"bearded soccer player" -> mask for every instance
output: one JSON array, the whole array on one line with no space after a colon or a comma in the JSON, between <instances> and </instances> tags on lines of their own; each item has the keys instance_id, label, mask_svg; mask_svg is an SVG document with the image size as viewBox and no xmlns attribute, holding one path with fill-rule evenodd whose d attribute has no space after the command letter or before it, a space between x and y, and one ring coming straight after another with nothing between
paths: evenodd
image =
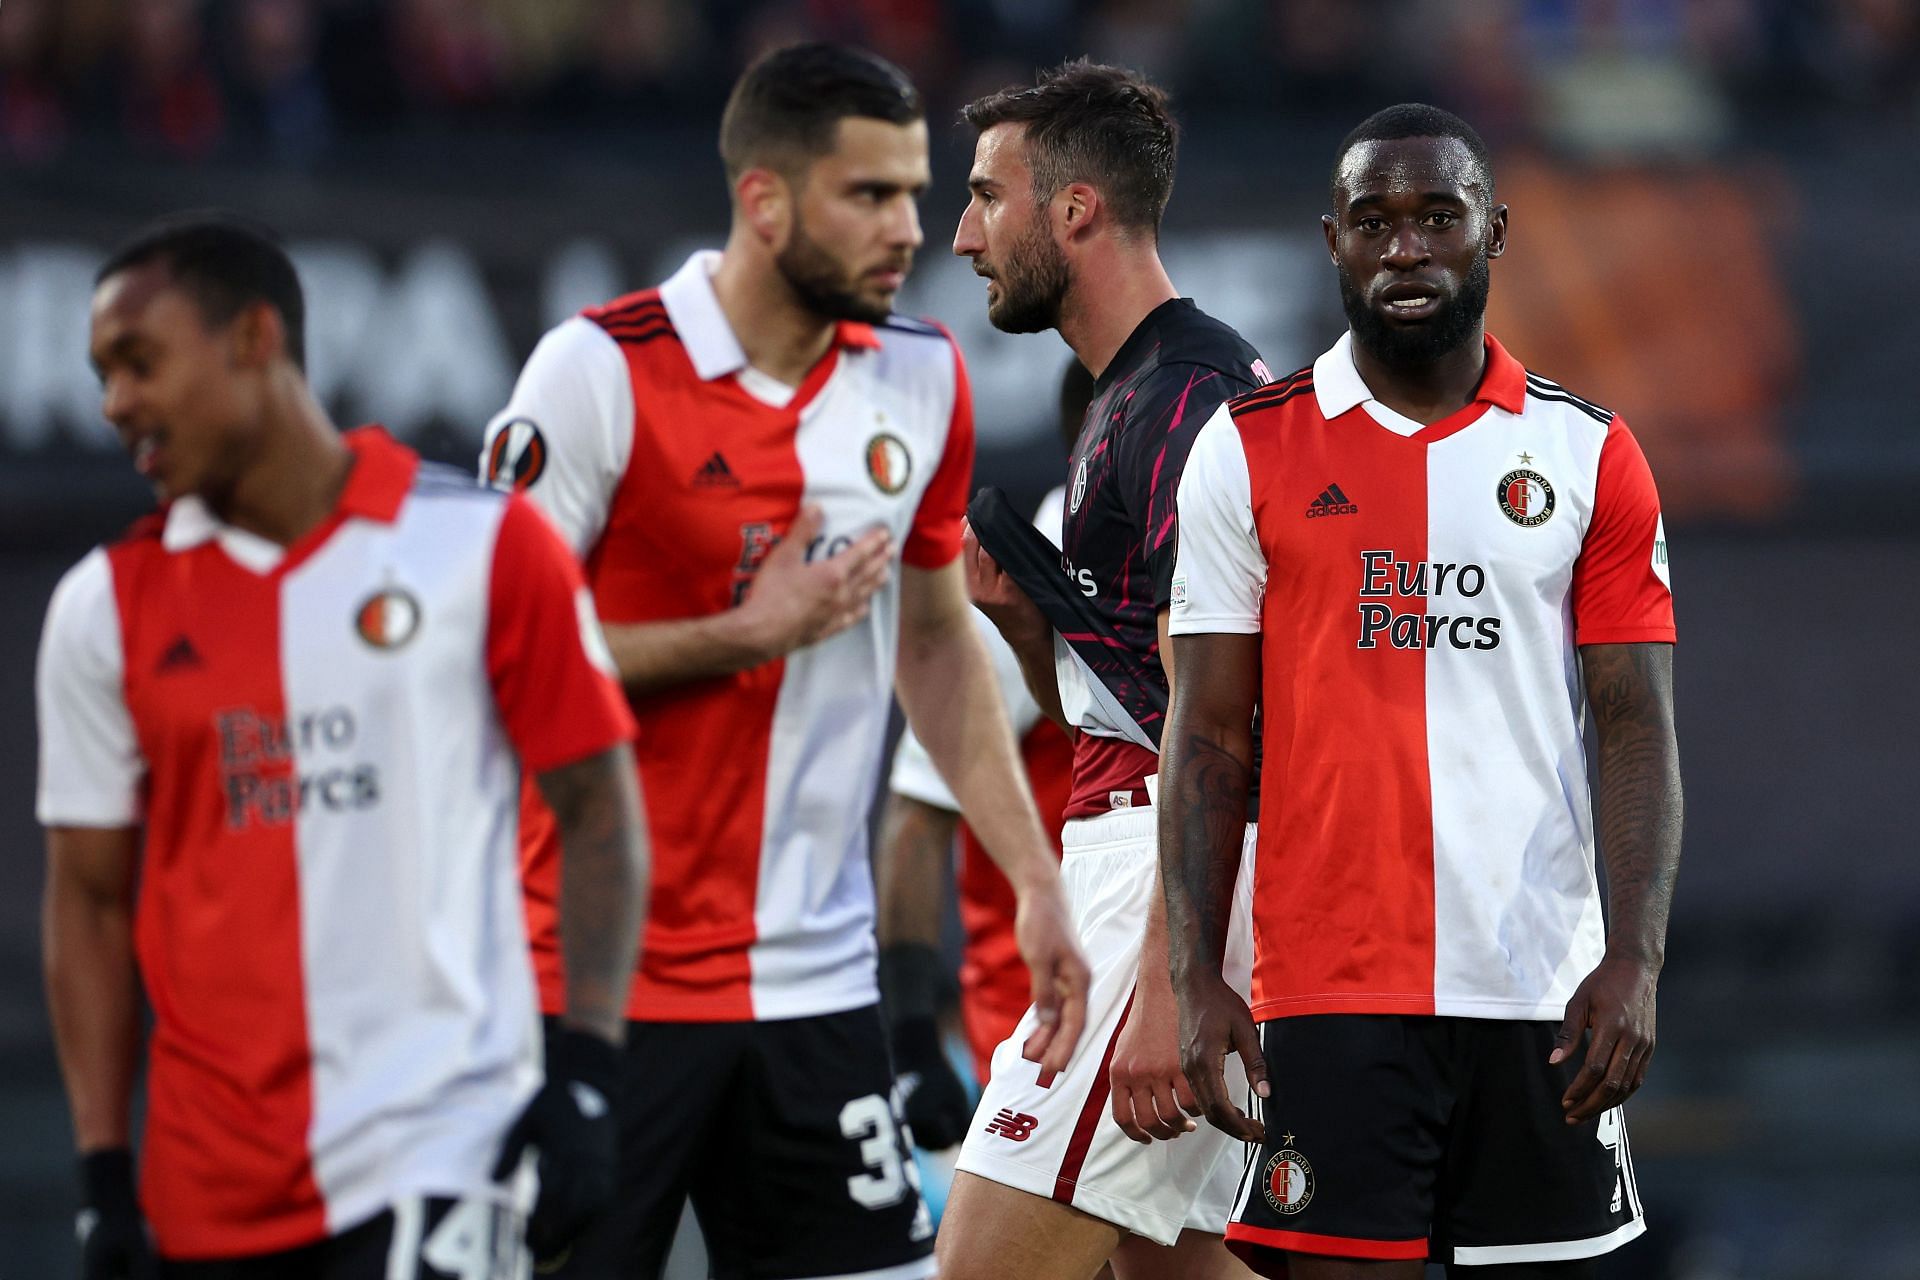
<instances>
[{"instance_id":1,"label":"bearded soccer player","mask_svg":"<svg viewBox=\"0 0 1920 1280\"><path fill-rule=\"evenodd\" d=\"M1029 985L1014 938L1016 901L1005 878L992 864L924 746L908 730L896 746L874 865L879 902L880 981L906 1116L919 1146L942 1151L959 1143L973 1111L964 1086L947 1058L937 1018L952 980L940 949L945 885L955 882L964 943L958 982L961 1019L973 1060L975 1081L990 1078L992 1053L1015 1029L1029 1005ZM972 615L993 660L997 680L1019 740L1022 763L1043 819L1057 832L1071 784L1073 742L1060 726L1044 716L1026 688L1017 657L983 614ZM1071 449L1090 400L1093 378L1075 358L1062 374L1057 422L1064 446ZM1065 486L1057 486L1043 497L1034 516L1035 526L1057 541L1065 504Z\"/></svg>"},{"instance_id":2,"label":"bearded soccer player","mask_svg":"<svg viewBox=\"0 0 1920 1280\"><path fill-rule=\"evenodd\" d=\"M116 254L100 273L91 311L91 355L104 387L104 412L164 507L66 574L50 605L38 666L41 754L38 813L49 834L44 940L49 1001L81 1157L83 1278L154 1275L193 1280L390 1280L395 1276L507 1280L529 1273L522 1225L536 1147L540 1201L529 1234L537 1251L554 1251L613 1192L617 1039L646 892L646 851L628 741L634 731L572 557L531 505L421 461L375 426L338 434L303 379L301 290L289 259L258 231L202 217L159 226ZM540 1025L518 896L514 822L524 768L555 812L563 863L560 923L568 964L564 1017L542 1072ZM154 1013L138 1196L128 1129L142 982Z\"/></svg>"},{"instance_id":3,"label":"bearded soccer player","mask_svg":"<svg viewBox=\"0 0 1920 1280\"><path fill-rule=\"evenodd\" d=\"M1162 779L1161 845L1187 1073L1211 1122L1264 1145L1239 1196L1228 1238L1264 1272L1299 1279L1420 1277L1428 1259L1513 1277L1580 1277L1644 1228L1621 1105L1643 1082L1654 1045L1655 992L1680 848L1681 790L1672 708L1673 615L1662 514L1647 463L1622 418L1526 369L1482 327L1491 266L1507 245L1508 221L1482 141L1457 116L1410 104L1373 115L1345 140L1333 171L1325 236L1352 331L1308 368L1222 408L1201 431L1182 483L1174 631L1182 661ZM1252 1007L1218 980L1251 753L1247 714L1263 700L1266 769L1259 824ZM1597 739L1598 839L1609 888L1602 920L1582 726L1590 713ZM1246 1061L1264 1123L1240 1114L1219 1076L1229 1050Z\"/></svg>"},{"instance_id":4,"label":"bearded soccer player","mask_svg":"<svg viewBox=\"0 0 1920 1280\"><path fill-rule=\"evenodd\" d=\"M1158 714L1121 723L1091 691L1104 674L1165 695L1169 674L1163 640L1172 568L1175 487L1195 435L1215 406L1264 382L1264 366L1239 334L1179 296L1158 258L1158 231L1175 175L1176 129L1162 92L1135 74L1079 61L969 105L964 114L979 132L967 206L953 244L987 280L989 320L1010 333L1057 329L1097 381L1071 460L1062 535L1065 568L1053 590L1084 595L1096 613L1096 664L1072 656L1037 603L970 539L969 590L1016 652L1037 704L1076 733L1072 782L1062 837L1062 871L1095 973L1087 1042L1064 1072L1021 1053L1032 1014L995 1054L991 1077L962 1150L940 1237L943 1276L1087 1277L1109 1259L1123 1280L1159 1275L1190 1277L1241 1273L1219 1241L1242 1158L1241 1145L1190 1121L1181 1107L1192 1099L1180 1074L1148 781L1157 768ZM1243 930L1224 966L1245 990L1251 948Z\"/></svg>"},{"instance_id":5,"label":"bearded soccer player","mask_svg":"<svg viewBox=\"0 0 1920 1280\"><path fill-rule=\"evenodd\" d=\"M962 801L983 811L980 836L1020 895L1019 941L1047 1020L1033 1050L1062 1066L1080 1033L1086 981L1054 860L1023 780L988 658L972 626L958 552L974 437L961 354L942 329L890 314L921 237L915 202L928 182L927 134L917 93L897 67L851 48L808 44L768 54L735 85L720 131L734 214L724 252L697 254L664 285L589 310L544 337L489 436L484 460L496 482L522 485L582 556L616 661L644 728L637 753L656 843L656 888L628 1013L626 1076L631 1094L656 1103L630 1112L622 1137L620 1202L563 1274L628 1278L656 1275L690 1195L719 1277L871 1276L899 1280L932 1274L931 1233L892 1096L893 1076L878 1000L867 828L893 693ZM530 795L522 862L544 995L557 1003L563 971L551 932L551 822Z\"/></svg>"}]
</instances>

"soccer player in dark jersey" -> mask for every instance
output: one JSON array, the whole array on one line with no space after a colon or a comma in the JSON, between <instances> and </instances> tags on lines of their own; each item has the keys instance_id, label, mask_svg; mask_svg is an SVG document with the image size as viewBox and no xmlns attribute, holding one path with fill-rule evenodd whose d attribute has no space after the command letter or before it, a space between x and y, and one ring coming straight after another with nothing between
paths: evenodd
<instances>
[{"instance_id":1,"label":"soccer player in dark jersey","mask_svg":"<svg viewBox=\"0 0 1920 1280\"><path fill-rule=\"evenodd\" d=\"M1655 992L1680 849L1682 799L1672 700L1674 618L1660 503L1645 459L1622 418L1524 368L1483 326L1492 262L1506 249L1508 220L1484 146L1468 124L1434 107L1409 104L1376 113L1349 135L1335 160L1324 232L1351 330L1308 368L1220 409L1197 438L1180 491L1179 599L1171 613L1181 664L1163 765L1161 845L1187 1074L1211 1124L1262 1143L1227 1235L1262 1272L1302 1280L1418 1280L1432 1258L1454 1275L1579 1280L1644 1228L1621 1105L1642 1083L1654 1045ZM1268 785L1261 802L1254 907L1258 938L1252 1004L1219 981L1252 748L1247 716L1262 697ZM1232 1051L1255 1081L1260 1121L1240 1113L1219 1070ZM1588 798L1585 725L1590 714L1597 748L1597 815ZM1596 833L1609 887L1604 920L1594 874Z\"/></svg>"},{"instance_id":2,"label":"soccer player in dark jersey","mask_svg":"<svg viewBox=\"0 0 1920 1280\"><path fill-rule=\"evenodd\" d=\"M967 550L971 594L1015 650L1037 703L1076 735L1062 869L1094 971L1085 1043L1064 1072L1042 1071L1020 1054L1032 1015L996 1053L990 1082L963 1149L939 1244L943 1276L1087 1277L1109 1258L1121 1277L1232 1275L1241 1270L1220 1244L1241 1145L1187 1120L1158 891L1150 790L1168 672L1164 642L1174 544L1174 492L1195 431L1222 401L1266 381L1260 358L1236 332L1180 296L1158 258L1158 229L1174 180L1177 134L1164 93L1134 73L1078 61L969 105L964 114L979 132L968 203L953 245L988 282L989 319L1006 332L1057 330L1096 379L1092 402L1069 461L1059 591L1083 593L1098 615L1092 662L1059 640L1039 608L972 539ZM1228 978L1245 989L1250 948L1226 961ZM1152 698L1102 696L1122 687L1154 694Z\"/></svg>"}]
</instances>

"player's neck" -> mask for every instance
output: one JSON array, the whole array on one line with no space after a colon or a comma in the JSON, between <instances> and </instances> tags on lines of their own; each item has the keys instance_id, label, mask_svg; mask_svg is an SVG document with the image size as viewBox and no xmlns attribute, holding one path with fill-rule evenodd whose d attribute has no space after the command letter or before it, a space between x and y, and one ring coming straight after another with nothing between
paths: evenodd
<instances>
[{"instance_id":1,"label":"player's neck","mask_svg":"<svg viewBox=\"0 0 1920 1280\"><path fill-rule=\"evenodd\" d=\"M1058 331L1096 380L1149 313L1179 295L1151 245L1138 250L1109 242L1099 251L1082 257L1075 265L1074 281L1062 302Z\"/></svg>"},{"instance_id":2,"label":"player's neck","mask_svg":"<svg viewBox=\"0 0 1920 1280\"><path fill-rule=\"evenodd\" d=\"M1483 326L1477 326L1462 345L1430 362L1412 368L1385 362L1356 340L1352 348L1355 367L1373 397L1388 408L1418 423L1429 424L1442 420L1471 402L1484 372L1486 359Z\"/></svg>"},{"instance_id":3,"label":"player's neck","mask_svg":"<svg viewBox=\"0 0 1920 1280\"><path fill-rule=\"evenodd\" d=\"M353 454L303 382L272 406L256 453L227 491L203 496L210 510L224 523L288 547L330 517L353 464Z\"/></svg>"},{"instance_id":4,"label":"player's neck","mask_svg":"<svg viewBox=\"0 0 1920 1280\"><path fill-rule=\"evenodd\" d=\"M711 280L717 300L751 367L789 386L799 386L832 345L837 324L805 306L772 262L755 262L747 252L729 244Z\"/></svg>"}]
</instances>

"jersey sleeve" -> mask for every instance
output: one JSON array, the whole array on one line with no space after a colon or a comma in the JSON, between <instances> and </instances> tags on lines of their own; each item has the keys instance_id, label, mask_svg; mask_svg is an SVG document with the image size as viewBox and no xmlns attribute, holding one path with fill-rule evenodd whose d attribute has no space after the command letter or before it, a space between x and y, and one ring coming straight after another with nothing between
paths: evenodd
<instances>
[{"instance_id":1,"label":"jersey sleeve","mask_svg":"<svg viewBox=\"0 0 1920 1280\"><path fill-rule=\"evenodd\" d=\"M631 453L634 418L632 383L620 345L593 321L574 316L546 334L529 357L506 407L488 425L480 461L481 480L499 489L524 492L556 526L577 557L585 558L603 532L612 498L621 481Z\"/></svg>"},{"instance_id":2,"label":"jersey sleeve","mask_svg":"<svg viewBox=\"0 0 1920 1280\"><path fill-rule=\"evenodd\" d=\"M923 569L940 568L954 561L960 552L961 535L974 463L974 422L969 380L959 347L949 339L954 361L953 408L940 462L920 502L902 552L904 563Z\"/></svg>"},{"instance_id":3,"label":"jersey sleeve","mask_svg":"<svg viewBox=\"0 0 1920 1280\"><path fill-rule=\"evenodd\" d=\"M35 676L40 745L36 815L43 825L109 828L135 826L141 821L141 789L146 770L125 698L121 631L108 553L97 548L66 574L52 596L41 640Z\"/></svg>"},{"instance_id":4,"label":"jersey sleeve","mask_svg":"<svg viewBox=\"0 0 1920 1280\"><path fill-rule=\"evenodd\" d=\"M578 761L632 739L636 729L579 568L548 525L531 506L517 496L509 499L495 545L490 586L486 663L501 721L526 771L537 773Z\"/></svg>"},{"instance_id":5,"label":"jersey sleeve","mask_svg":"<svg viewBox=\"0 0 1920 1280\"><path fill-rule=\"evenodd\" d=\"M1239 430L1228 408L1222 404L1200 430L1180 480L1177 497L1179 523L1176 561L1169 587L1171 634L1220 633L1249 634L1259 632L1268 565L1259 543L1251 502L1251 478Z\"/></svg>"},{"instance_id":6,"label":"jersey sleeve","mask_svg":"<svg viewBox=\"0 0 1920 1280\"><path fill-rule=\"evenodd\" d=\"M1200 430L1222 402L1257 385L1252 377L1241 378L1196 364L1170 364L1161 367L1133 396L1127 408L1127 422L1119 438L1116 465L1119 491L1131 517L1144 532L1143 550L1153 587L1156 610L1169 607L1174 568L1177 497L1183 471Z\"/></svg>"},{"instance_id":7,"label":"jersey sleeve","mask_svg":"<svg viewBox=\"0 0 1920 1280\"><path fill-rule=\"evenodd\" d=\"M1572 577L1572 607L1577 645L1676 641L1666 538L1657 490L1643 452L1622 418L1613 418L1600 453L1593 514Z\"/></svg>"}]
</instances>

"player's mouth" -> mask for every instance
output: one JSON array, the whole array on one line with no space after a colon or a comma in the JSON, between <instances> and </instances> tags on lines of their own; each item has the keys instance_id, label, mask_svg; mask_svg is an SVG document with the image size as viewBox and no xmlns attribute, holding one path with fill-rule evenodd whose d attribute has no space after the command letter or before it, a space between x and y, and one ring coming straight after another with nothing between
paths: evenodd
<instances>
[{"instance_id":1,"label":"player's mouth","mask_svg":"<svg viewBox=\"0 0 1920 1280\"><path fill-rule=\"evenodd\" d=\"M136 472L145 478L153 480L164 466L167 459L164 432L152 432L137 436L130 444L129 450Z\"/></svg>"},{"instance_id":2,"label":"player's mouth","mask_svg":"<svg viewBox=\"0 0 1920 1280\"><path fill-rule=\"evenodd\" d=\"M904 284L907 274L906 268L885 267L872 270L867 273L868 280L877 287L890 291L898 291Z\"/></svg>"},{"instance_id":3,"label":"player's mouth","mask_svg":"<svg viewBox=\"0 0 1920 1280\"><path fill-rule=\"evenodd\" d=\"M1443 298L1439 291L1429 286L1403 283L1392 285L1380 291L1376 309L1383 314L1404 322L1419 322L1437 315L1443 304Z\"/></svg>"}]
</instances>

